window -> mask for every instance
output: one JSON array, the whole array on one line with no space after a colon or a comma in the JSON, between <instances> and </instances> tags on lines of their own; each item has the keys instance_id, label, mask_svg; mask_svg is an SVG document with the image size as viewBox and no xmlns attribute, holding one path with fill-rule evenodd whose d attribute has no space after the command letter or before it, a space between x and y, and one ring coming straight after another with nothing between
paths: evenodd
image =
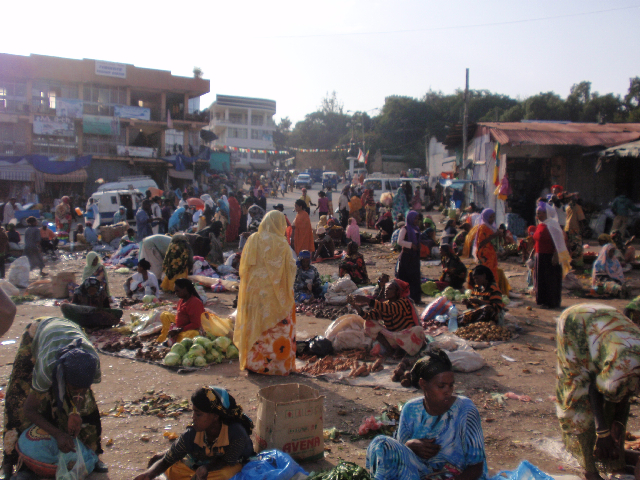
<instances>
[{"instance_id":1,"label":"window","mask_svg":"<svg viewBox=\"0 0 640 480\"><path fill-rule=\"evenodd\" d=\"M180 153L184 153L182 148L184 145L184 131L172 129L165 130L165 152L171 152L168 154Z\"/></svg>"},{"instance_id":2,"label":"window","mask_svg":"<svg viewBox=\"0 0 640 480\"><path fill-rule=\"evenodd\" d=\"M114 116L114 106L127 104L127 99L126 88L122 87L113 87L93 85L84 85L83 94L84 113L94 115Z\"/></svg>"},{"instance_id":3,"label":"window","mask_svg":"<svg viewBox=\"0 0 640 480\"><path fill-rule=\"evenodd\" d=\"M49 92L49 108L55 110L56 108L56 94L53 90L52 92Z\"/></svg>"},{"instance_id":4,"label":"window","mask_svg":"<svg viewBox=\"0 0 640 480\"><path fill-rule=\"evenodd\" d=\"M264 117L262 115L258 115L252 114L252 116L251 125L256 126L262 126Z\"/></svg>"},{"instance_id":5,"label":"window","mask_svg":"<svg viewBox=\"0 0 640 480\"><path fill-rule=\"evenodd\" d=\"M26 130L31 125L7 123L0 123L0 154L9 155L21 155L26 153L26 143L27 135Z\"/></svg>"},{"instance_id":6,"label":"window","mask_svg":"<svg viewBox=\"0 0 640 480\"><path fill-rule=\"evenodd\" d=\"M83 150L84 154L117 155L117 145L126 145L126 132L124 128L122 128L119 135L106 135L84 134L83 137Z\"/></svg>"},{"instance_id":7,"label":"window","mask_svg":"<svg viewBox=\"0 0 640 480\"><path fill-rule=\"evenodd\" d=\"M26 111L25 105L27 105L26 96L26 84L0 81L0 111L15 112L21 112Z\"/></svg>"},{"instance_id":8,"label":"window","mask_svg":"<svg viewBox=\"0 0 640 480\"><path fill-rule=\"evenodd\" d=\"M243 128L233 128L233 127L227 129L227 137L230 138L247 139L248 137L248 133L247 129Z\"/></svg>"},{"instance_id":9,"label":"window","mask_svg":"<svg viewBox=\"0 0 640 480\"><path fill-rule=\"evenodd\" d=\"M229 116L229 122L233 124L246 125L246 122L244 118L244 115L239 113L230 113Z\"/></svg>"},{"instance_id":10,"label":"window","mask_svg":"<svg viewBox=\"0 0 640 480\"><path fill-rule=\"evenodd\" d=\"M32 88L32 99L31 103L35 113L49 113L50 110L55 110L56 106L56 97L61 98L77 99L79 95L79 89L77 85L69 84L64 84L58 81L42 80L33 81Z\"/></svg>"},{"instance_id":11,"label":"window","mask_svg":"<svg viewBox=\"0 0 640 480\"><path fill-rule=\"evenodd\" d=\"M116 196L111 196L110 199L111 197L111 202L112 204L116 204L118 203L117 198Z\"/></svg>"}]
</instances>

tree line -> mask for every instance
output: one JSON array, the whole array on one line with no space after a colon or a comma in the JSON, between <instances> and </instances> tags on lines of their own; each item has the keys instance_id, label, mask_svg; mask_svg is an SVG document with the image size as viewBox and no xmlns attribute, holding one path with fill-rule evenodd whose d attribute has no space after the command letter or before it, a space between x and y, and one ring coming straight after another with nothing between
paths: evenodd
<instances>
[{"instance_id":1,"label":"tree line","mask_svg":"<svg viewBox=\"0 0 640 480\"><path fill-rule=\"evenodd\" d=\"M274 135L275 149L282 150L292 147L326 149L353 143L355 150L362 147L363 133L367 149L373 156L379 149L384 154L403 155L410 164L423 166L426 145L432 136L443 142L451 126L462 122L464 103L464 91L459 89L452 94L430 91L421 98L393 95L388 97L377 115L371 116L366 112L348 113L334 91L323 98L317 110L307 115L293 126L289 117L281 118ZM524 99L517 99L487 90L469 90L469 122L517 122L523 120L545 120L583 122L604 122L609 123L640 122L640 77L631 78L627 94L623 96L611 93L603 94L592 90L590 81L583 81L572 86L568 95L564 98L554 92L542 92Z\"/></svg>"}]
</instances>

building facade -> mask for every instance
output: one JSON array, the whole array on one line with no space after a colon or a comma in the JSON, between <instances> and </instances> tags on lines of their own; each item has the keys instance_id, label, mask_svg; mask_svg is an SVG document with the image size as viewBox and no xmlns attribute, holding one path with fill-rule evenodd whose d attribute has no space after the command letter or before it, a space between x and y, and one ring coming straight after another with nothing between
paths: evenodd
<instances>
[{"instance_id":1,"label":"building facade","mask_svg":"<svg viewBox=\"0 0 640 480\"><path fill-rule=\"evenodd\" d=\"M215 102L210 106L210 124L209 129L217 135L218 139L211 143L212 148L223 146L260 150L269 150L274 148L273 137L276 127L273 118L276 112L276 102L272 100L224 95L217 94ZM269 154L254 152L232 152L232 158L235 168L243 168L266 169L269 165L267 161Z\"/></svg>"},{"instance_id":2,"label":"building facade","mask_svg":"<svg viewBox=\"0 0 640 480\"><path fill-rule=\"evenodd\" d=\"M142 68L131 65L87 59L78 60L36 55L27 56L0 54L0 154L9 156L35 154L51 157L94 156L85 174L87 185L92 185L97 178L115 182L117 175L151 174L159 185L166 183L167 164L158 157L175 153L197 154L200 146L200 130L209 124L208 112L197 112L200 96L209 92L209 80L175 76L168 71ZM0 172L0 181L3 177L4 167Z\"/></svg>"}]
</instances>

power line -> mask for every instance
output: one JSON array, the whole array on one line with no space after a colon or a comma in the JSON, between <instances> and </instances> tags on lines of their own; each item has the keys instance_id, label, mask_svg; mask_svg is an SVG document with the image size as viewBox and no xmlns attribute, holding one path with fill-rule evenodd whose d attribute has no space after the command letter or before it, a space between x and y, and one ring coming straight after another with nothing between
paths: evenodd
<instances>
[{"instance_id":1,"label":"power line","mask_svg":"<svg viewBox=\"0 0 640 480\"><path fill-rule=\"evenodd\" d=\"M320 34L298 35L283 35L260 37L256 38L303 38L326 37L353 36L376 35L387 35L403 33L411 33L437 31L474 28L488 27L519 24L545 21L565 18L569 18L599 14L640 8L640 5L624 7L585 12L534 18L508 21L476 24L436 27L420 29L414 29L368 32L351 32Z\"/></svg>"}]
</instances>

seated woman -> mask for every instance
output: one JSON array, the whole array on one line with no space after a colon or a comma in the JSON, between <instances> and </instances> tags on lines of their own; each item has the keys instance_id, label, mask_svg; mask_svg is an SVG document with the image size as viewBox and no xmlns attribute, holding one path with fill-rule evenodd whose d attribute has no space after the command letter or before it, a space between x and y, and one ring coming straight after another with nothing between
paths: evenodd
<instances>
[{"instance_id":1,"label":"seated woman","mask_svg":"<svg viewBox=\"0 0 640 480\"><path fill-rule=\"evenodd\" d=\"M471 225L468 223L463 223L460 228L460 231L456 235L453 240L453 247L458 255L462 253L465 241L467 235L471 229Z\"/></svg>"},{"instance_id":2,"label":"seated woman","mask_svg":"<svg viewBox=\"0 0 640 480\"><path fill-rule=\"evenodd\" d=\"M439 243L437 242L435 229L428 228L420 234L420 258L425 259L438 259L440 255Z\"/></svg>"},{"instance_id":3,"label":"seated woman","mask_svg":"<svg viewBox=\"0 0 640 480\"><path fill-rule=\"evenodd\" d=\"M163 328L160 336L157 340L158 343L162 343L168 338L170 339L169 343L178 342L185 338L192 338L202 333L202 325L201 318L204 311L204 304L191 281L185 278L181 278L175 281L175 293L179 300L177 305L177 309L174 322L171 316L162 318Z\"/></svg>"},{"instance_id":4,"label":"seated woman","mask_svg":"<svg viewBox=\"0 0 640 480\"><path fill-rule=\"evenodd\" d=\"M19 345L6 391L3 438L4 448L3 471L9 477L18 461L16 445L22 433L23 441L31 442L34 435L39 442L33 450L44 450L45 436L54 444L50 448L66 453L75 449L75 439L80 440L87 471L108 472L107 466L96 457L103 452L101 446L101 417L90 385L101 382L100 362L98 354L80 327L69 320L53 317L42 317L27 326Z\"/></svg>"},{"instance_id":5,"label":"seated woman","mask_svg":"<svg viewBox=\"0 0 640 480\"><path fill-rule=\"evenodd\" d=\"M359 228L355 218L349 218L349 224L346 230L345 236L347 242L353 242L360 246L361 242L361 238Z\"/></svg>"},{"instance_id":6,"label":"seated woman","mask_svg":"<svg viewBox=\"0 0 640 480\"><path fill-rule=\"evenodd\" d=\"M369 280L363 255L358 252L358 245L351 241L347 246L347 250L346 255L340 263L339 266L339 276L341 279L344 275L349 274L352 281L358 285L368 284Z\"/></svg>"},{"instance_id":7,"label":"seated woman","mask_svg":"<svg viewBox=\"0 0 640 480\"><path fill-rule=\"evenodd\" d=\"M43 255L49 253L55 256L55 251L58 245L59 241L55 233L51 230L46 222L43 222L40 232L41 238L40 243Z\"/></svg>"},{"instance_id":8,"label":"seated woman","mask_svg":"<svg viewBox=\"0 0 640 480\"><path fill-rule=\"evenodd\" d=\"M86 258L86 264L83 270L82 280L83 282L90 277L94 277L100 281L108 298L110 296L109 283L107 274L103 264L99 256L96 252L89 252Z\"/></svg>"},{"instance_id":9,"label":"seated woman","mask_svg":"<svg viewBox=\"0 0 640 480\"><path fill-rule=\"evenodd\" d=\"M379 240L384 243L389 242L394 231L393 219L391 213L382 207L381 209L381 214L378 220L375 225L375 228L379 230L378 236Z\"/></svg>"},{"instance_id":10,"label":"seated woman","mask_svg":"<svg viewBox=\"0 0 640 480\"><path fill-rule=\"evenodd\" d=\"M502 294L497 285L491 269L483 265L478 265L469 273L468 280L468 286L472 291L470 298L462 302L470 309L463 312L461 324L467 325L473 323L483 321L492 321L502 326L504 318L504 304L502 298Z\"/></svg>"},{"instance_id":11,"label":"seated woman","mask_svg":"<svg viewBox=\"0 0 640 480\"><path fill-rule=\"evenodd\" d=\"M132 228L128 228L126 234L122 236L120 241L119 244L121 247L136 243L138 243L137 242L135 234L135 230Z\"/></svg>"},{"instance_id":12,"label":"seated woman","mask_svg":"<svg viewBox=\"0 0 640 480\"><path fill-rule=\"evenodd\" d=\"M316 225L316 230L322 227L326 229L328 224L328 215L321 215L317 224Z\"/></svg>"},{"instance_id":13,"label":"seated woman","mask_svg":"<svg viewBox=\"0 0 640 480\"><path fill-rule=\"evenodd\" d=\"M110 300L102 283L95 277L89 277L82 282L82 284L75 289L73 294L72 303L76 305L89 306L100 308L110 308Z\"/></svg>"},{"instance_id":14,"label":"seated woman","mask_svg":"<svg viewBox=\"0 0 640 480\"><path fill-rule=\"evenodd\" d=\"M405 352L409 355L416 355L425 343L424 331L418 320L418 316L412 301L408 298L410 293L409 284L396 278L393 282L386 283L384 290L386 300L382 301L358 295L349 297L349 302L365 320L365 335L379 342L373 345L371 351L372 355L379 355L387 352L399 355ZM370 311L362 312L362 305L369 305Z\"/></svg>"},{"instance_id":15,"label":"seated woman","mask_svg":"<svg viewBox=\"0 0 640 480\"><path fill-rule=\"evenodd\" d=\"M161 285L162 290L170 292L174 290L174 284L177 279L185 278L191 274L191 270L193 266L193 252L186 236L181 234L177 234L172 237L164 258L162 266L163 278Z\"/></svg>"},{"instance_id":16,"label":"seated woman","mask_svg":"<svg viewBox=\"0 0 640 480\"><path fill-rule=\"evenodd\" d=\"M209 227L205 228L205 230L209 229L208 237L210 242L210 250L206 257L207 262L213 267L224 264L223 248L221 234L223 226L221 222L217 221L213 221Z\"/></svg>"},{"instance_id":17,"label":"seated woman","mask_svg":"<svg viewBox=\"0 0 640 480\"><path fill-rule=\"evenodd\" d=\"M447 244L451 245L457 233L456 224L455 220L449 219L446 224L442 235L440 243L443 245Z\"/></svg>"},{"instance_id":18,"label":"seated woman","mask_svg":"<svg viewBox=\"0 0 640 480\"><path fill-rule=\"evenodd\" d=\"M629 263L635 263L635 255L636 251L635 247L631 246L631 243L635 240L636 236L633 236L626 241L624 241L621 234L619 230L613 230L610 235L612 244L613 242L617 249L617 254L621 262L621 265L625 265Z\"/></svg>"},{"instance_id":19,"label":"seated woman","mask_svg":"<svg viewBox=\"0 0 640 480\"><path fill-rule=\"evenodd\" d=\"M131 298L132 297L141 300L146 295L151 295L158 296L160 292L156 276L150 270L151 266L149 262L143 258L139 260L137 267L137 273L133 275L125 280L124 287L127 297Z\"/></svg>"},{"instance_id":20,"label":"seated woman","mask_svg":"<svg viewBox=\"0 0 640 480\"><path fill-rule=\"evenodd\" d=\"M15 250L23 250L24 246L21 242L21 238L20 234L16 229L16 225L13 223L9 223L7 226L7 235L10 249Z\"/></svg>"},{"instance_id":21,"label":"seated woman","mask_svg":"<svg viewBox=\"0 0 640 480\"><path fill-rule=\"evenodd\" d=\"M322 287L319 273L315 266L311 266L311 253L306 250L302 250L298 255L296 276L294 282L294 292L296 304L312 300L323 296Z\"/></svg>"},{"instance_id":22,"label":"seated woman","mask_svg":"<svg viewBox=\"0 0 640 480\"><path fill-rule=\"evenodd\" d=\"M421 389L423 396L408 401L403 408L395 438L382 435L375 437L367 449L366 466L374 480L404 480L424 478L445 479L484 480L487 476L487 468L482 427L479 412L471 400L454 394L454 376L452 364L444 351L433 348L426 356L417 361L411 372L413 387Z\"/></svg>"},{"instance_id":23,"label":"seated woman","mask_svg":"<svg viewBox=\"0 0 640 480\"><path fill-rule=\"evenodd\" d=\"M243 412L242 408L226 390L220 387L200 387L190 398L193 405L193 422L164 455L152 458L148 469L134 479L137 480L150 480L164 473L168 480L206 480L228 480L241 471L243 466L254 453L252 441L250 437L253 429L253 423Z\"/></svg>"},{"instance_id":24,"label":"seated woman","mask_svg":"<svg viewBox=\"0 0 640 480\"><path fill-rule=\"evenodd\" d=\"M335 245L332 238L327 234L324 227L321 227L316 230L316 234L318 238L316 244L316 250L313 255L313 259L320 258L333 258L335 255Z\"/></svg>"},{"instance_id":25,"label":"seated woman","mask_svg":"<svg viewBox=\"0 0 640 480\"><path fill-rule=\"evenodd\" d=\"M624 274L620 263L616 257L616 248L614 244L610 243L603 246L593 266L592 277L592 290L599 295L608 295L614 297L621 297L626 298L628 295L628 289L625 283Z\"/></svg>"},{"instance_id":26,"label":"seated woman","mask_svg":"<svg viewBox=\"0 0 640 480\"><path fill-rule=\"evenodd\" d=\"M443 290L449 286L458 290L463 288L467 275L467 268L464 264L452 249L450 245L446 244L441 246L441 261L443 269L439 282L436 282L438 289Z\"/></svg>"}]
</instances>

